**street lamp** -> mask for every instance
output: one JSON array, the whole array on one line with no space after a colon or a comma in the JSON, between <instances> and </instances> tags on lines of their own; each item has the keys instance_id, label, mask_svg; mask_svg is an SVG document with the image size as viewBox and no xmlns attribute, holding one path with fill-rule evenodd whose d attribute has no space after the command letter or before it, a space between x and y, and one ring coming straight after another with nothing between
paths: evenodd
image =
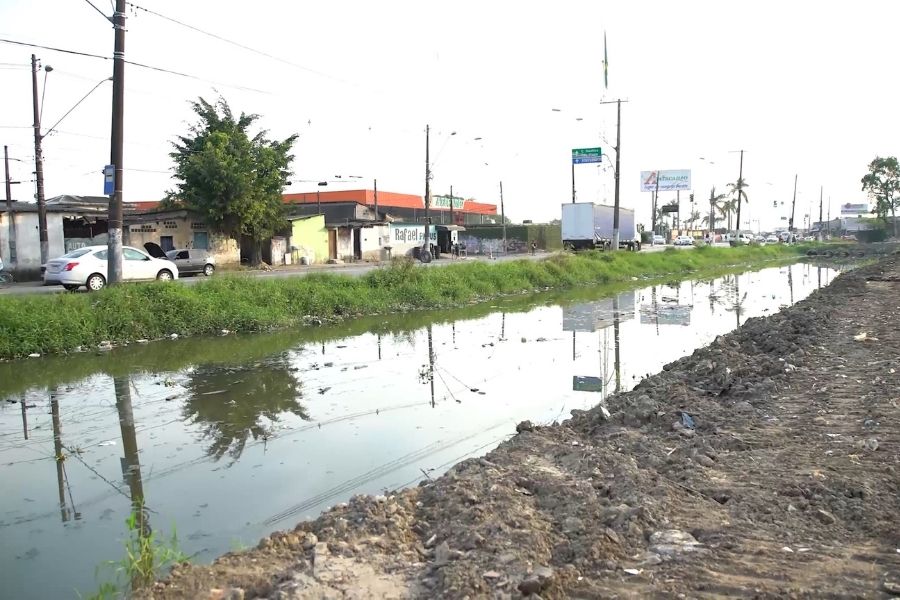
<instances>
[{"instance_id":1,"label":"street lamp","mask_svg":"<svg viewBox=\"0 0 900 600\"><path fill-rule=\"evenodd\" d=\"M37 189L36 197L38 208L40 251L41 265L45 264L49 257L49 247L46 208L44 189L42 148L42 142L69 114L106 81L112 80L112 78L107 78L100 81L71 108L50 128L45 132L41 134L41 120L47 81L47 75L54 70L50 65L44 65L44 82L40 102L38 100L37 69L38 61L37 57L33 54L31 58L32 68L32 85L33 101L35 161L35 174Z\"/></svg>"},{"instance_id":2,"label":"street lamp","mask_svg":"<svg viewBox=\"0 0 900 600\"><path fill-rule=\"evenodd\" d=\"M321 214L320 193L320 191L317 187L317 214ZM322 187L324 187L328 185L328 181L321 181L319 182L318 182L317 186Z\"/></svg>"}]
</instances>

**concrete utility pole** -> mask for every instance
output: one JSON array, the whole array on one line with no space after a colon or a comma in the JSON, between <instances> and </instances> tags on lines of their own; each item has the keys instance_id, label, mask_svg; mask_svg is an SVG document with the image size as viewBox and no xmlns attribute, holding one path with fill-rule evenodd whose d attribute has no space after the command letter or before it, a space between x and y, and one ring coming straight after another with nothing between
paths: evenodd
<instances>
[{"instance_id":1,"label":"concrete utility pole","mask_svg":"<svg viewBox=\"0 0 900 600\"><path fill-rule=\"evenodd\" d=\"M379 219L378 210L378 198L377 179L374 179L374 205L375 217L377 221Z\"/></svg>"},{"instance_id":2,"label":"concrete utility pole","mask_svg":"<svg viewBox=\"0 0 900 600\"><path fill-rule=\"evenodd\" d=\"M614 175L615 186L614 193L613 237L613 241L612 250L616 252L619 248L620 236L619 226L620 220L620 175L621 135L621 100L617 100L617 132L615 152L616 152L616 159Z\"/></svg>"},{"instance_id":3,"label":"concrete utility pole","mask_svg":"<svg viewBox=\"0 0 900 600\"><path fill-rule=\"evenodd\" d=\"M425 208L425 221L424 230L425 238L423 248L423 252L430 252L430 239L429 234L431 194L430 189L431 170L430 167L430 125L426 125L426 146L425 169L425 196L424 200Z\"/></svg>"},{"instance_id":4,"label":"concrete utility pole","mask_svg":"<svg viewBox=\"0 0 900 600\"><path fill-rule=\"evenodd\" d=\"M789 233L793 234L794 230L794 222L796 202L797 184L797 179L799 175L795 174L794 188L793 195L791 215L789 222Z\"/></svg>"},{"instance_id":5,"label":"concrete utility pole","mask_svg":"<svg viewBox=\"0 0 900 600\"><path fill-rule=\"evenodd\" d=\"M450 211L449 216L450 214L450 222L451 226L454 223L453 218L453 187L451 184L450 189L450 199L449 203Z\"/></svg>"},{"instance_id":6,"label":"concrete utility pole","mask_svg":"<svg viewBox=\"0 0 900 600\"><path fill-rule=\"evenodd\" d=\"M507 234L504 203L502 182L501 180L499 185L500 191L501 215L502 226L503 248L504 254L507 249Z\"/></svg>"},{"instance_id":7,"label":"concrete utility pole","mask_svg":"<svg viewBox=\"0 0 900 600\"><path fill-rule=\"evenodd\" d=\"M575 176L575 165L573 160L571 168L572 170L571 180L572 178L572 203L576 203L576 199Z\"/></svg>"},{"instance_id":8,"label":"concrete utility pole","mask_svg":"<svg viewBox=\"0 0 900 600\"><path fill-rule=\"evenodd\" d=\"M655 189L653 193L652 208L652 234L656 234L657 222L657 206L658 202L659 182L659 176L660 172L657 170L656 174Z\"/></svg>"},{"instance_id":9,"label":"concrete utility pole","mask_svg":"<svg viewBox=\"0 0 900 600\"><path fill-rule=\"evenodd\" d=\"M114 54L111 147L111 163L114 169L114 189L109 201L107 284L114 285L122 281L123 210L124 103L125 31L125 22L126 0L116 0L115 12L112 21L115 33Z\"/></svg>"},{"instance_id":10,"label":"concrete utility pole","mask_svg":"<svg viewBox=\"0 0 900 600\"><path fill-rule=\"evenodd\" d=\"M16 251L16 235L15 220L12 208L11 187L11 183L9 171L8 147L4 146L5 183L7 212L9 221L9 235L8 239L10 268L14 266L17 260Z\"/></svg>"},{"instance_id":11,"label":"concrete utility pole","mask_svg":"<svg viewBox=\"0 0 900 600\"><path fill-rule=\"evenodd\" d=\"M34 125L35 171L37 190L38 223L39 229L40 251L41 265L45 264L49 258L49 249L46 206L44 192L42 147L42 136L40 132L41 124L37 82L37 58L33 53L31 57L32 75L33 107Z\"/></svg>"},{"instance_id":12,"label":"concrete utility pole","mask_svg":"<svg viewBox=\"0 0 900 600\"><path fill-rule=\"evenodd\" d=\"M736 232L740 232L741 228L741 224L742 188L743 184L742 177L742 172L743 158L744 150L740 150L740 157L739 178L737 184L737 190L738 200L737 211L736 218L737 216Z\"/></svg>"}]
</instances>

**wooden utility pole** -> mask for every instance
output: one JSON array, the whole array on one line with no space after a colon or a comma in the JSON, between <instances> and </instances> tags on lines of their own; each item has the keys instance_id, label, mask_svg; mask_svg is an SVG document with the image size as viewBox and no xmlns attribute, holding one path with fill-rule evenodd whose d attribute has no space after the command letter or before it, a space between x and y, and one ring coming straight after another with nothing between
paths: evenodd
<instances>
[{"instance_id":1,"label":"wooden utility pole","mask_svg":"<svg viewBox=\"0 0 900 600\"><path fill-rule=\"evenodd\" d=\"M10 267L14 266L17 261L16 250L16 234L15 219L12 207L11 188L11 181L9 171L8 147L4 146L5 185L7 212L9 223L9 234L8 239Z\"/></svg>"},{"instance_id":2,"label":"wooden utility pole","mask_svg":"<svg viewBox=\"0 0 900 600\"><path fill-rule=\"evenodd\" d=\"M503 186L501 180L499 186L500 192L501 214L502 227L503 247L504 254L507 249L507 234L505 214L504 200L503 195Z\"/></svg>"},{"instance_id":3,"label":"wooden utility pole","mask_svg":"<svg viewBox=\"0 0 900 600\"><path fill-rule=\"evenodd\" d=\"M112 20L115 34L114 55L111 148L111 163L114 169L113 193L110 197L108 223L108 246L107 283L112 285L122 281L123 210L124 101L125 25L126 0L116 0L115 12Z\"/></svg>"},{"instance_id":4,"label":"wooden utility pole","mask_svg":"<svg viewBox=\"0 0 900 600\"><path fill-rule=\"evenodd\" d=\"M740 150L740 157L739 178L737 184L737 189L738 201L736 218L737 216L736 232L739 233L741 229L741 224L742 188L743 184L742 177L742 170L744 150Z\"/></svg>"},{"instance_id":5,"label":"wooden utility pole","mask_svg":"<svg viewBox=\"0 0 900 600\"><path fill-rule=\"evenodd\" d=\"M422 252L430 252L430 241L429 234L431 193L430 188L431 171L430 168L430 145L429 141L430 135L430 126L426 124L426 145L425 168L425 195L424 199L425 211L425 219L424 230L425 238Z\"/></svg>"},{"instance_id":6,"label":"wooden utility pole","mask_svg":"<svg viewBox=\"0 0 900 600\"><path fill-rule=\"evenodd\" d=\"M38 219L41 265L45 264L49 258L49 248L46 207L44 189L42 147L41 121L38 97L37 74L37 58L33 53L31 57L32 74L34 146L35 150L35 173L37 189L37 197Z\"/></svg>"},{"instance_id":7,"label":"wooden utility pole","mask_svg":"<svg viewBox=\"0 0 900 600\"><path fill-rule=\"evenodd\" d=\"M795 174L794 188L793 195L791 215L789 222L789 233L793 234L794 230L794 223L796 202L797 186L797 181L799 175ZM793 235L789 237L793 238Z\"/></svg>"}]
</instances>

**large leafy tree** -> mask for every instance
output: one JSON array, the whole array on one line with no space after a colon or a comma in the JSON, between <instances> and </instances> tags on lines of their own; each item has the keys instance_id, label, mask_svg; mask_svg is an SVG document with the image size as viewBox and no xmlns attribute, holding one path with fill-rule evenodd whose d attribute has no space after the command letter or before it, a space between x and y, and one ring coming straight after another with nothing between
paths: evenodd
<instances>
[{"instance_id":1,"label":"large leafy tree","mask_svg":"<svg viewBox=\"0 0 900 600\"><path fill-rule=\"evenodd\" d=\"M876 202L875 209L876 214L887 225L887 214L890 209L893 222L893 236L897 236L896 208L900 201L900 166L896 157L876 157L869 165L869 172L861 180L863 191L867 191Z\"/></svg>"},{"instance_id":2,"label":"large leafy tree","mask_svg":"<svg viewBox=\"0 0 900 600\"><path fill-rule=\"evenodd\" d=\"M191 106L199 118L198 122L190 126L187 135L179 136L170 155L175 163L176 189L168 193L168 201L199 213L210 228L239 240L244 235L253 241L252 264L259 264L261 242L270 237L285 224L282 191L288 181L293 156L290 152L297 135L293 135L281 141L267 139L265 130L251 135L250 130L259 118L256 114L234 114L225 100L221 98L213 104L201 98Z\"/></svg>"}]
</instances>

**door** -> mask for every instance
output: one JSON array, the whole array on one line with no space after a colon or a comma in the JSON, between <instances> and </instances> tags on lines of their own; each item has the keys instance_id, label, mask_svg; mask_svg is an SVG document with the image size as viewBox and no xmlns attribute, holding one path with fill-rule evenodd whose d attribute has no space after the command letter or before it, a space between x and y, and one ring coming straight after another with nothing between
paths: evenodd
<instances>
[{"instance_id":1,"label":"door","mask_svg":"<svg viewBox=\"0 0 900 600\"><path fill-rule=\"evenodd\" d=\"M362 231L361 228L353 228L353 255L355 260L362 260L362 244L361 235Z\"/></svg>"},{"instance_id":2,"label":"door","mask_svg":"<svg viewBox=\"0 0 900 600\"><path fill-rule=\"evenodd\" d=\"M199 249L208 250L208 232L196 231L193 234L193 243L192 248Z\"/></svg>"},{"instance_id":3,"label":"door","mask_svg":"<svg viewBox=\"0 0 900 600\"><path fill-rule=\"evenodd\" d=\"M163 252L168 252L175 249L173 238L173 236L160 236L160 246Z\"/></svg>"},{"instance_id":4,"label":"door","mask_svg":"<svg viewBox=\"0 0 900 600\"><path fill-rule=\"evenodd\" d=\"M329 259L337 259L337 229L329 229L328 232Z\"/></svg>"},{"instance_id":5,"label":"door","mask_svg":"<svg viewBox=\"0 0 900 600\"><path fill-rule=\"evenodd\" d=\"M179 273L187 273L191 271L191 262L189 252L189 250L181 250L176 253L173 261L179 269Z\"/></svg>"},{"instance_id":6,"label":"door","mask_svg":"<svg viewBox=\"0 0 900 600\"><path fill-rule=\"evenodd\" d=\"M155 278L156 274L154 271L151 275L152 267L152 262L149 257L138 251L132 248L125 247L123 250L123 279L127 280L150 279Z\"/></svg>"}]
</instances>

